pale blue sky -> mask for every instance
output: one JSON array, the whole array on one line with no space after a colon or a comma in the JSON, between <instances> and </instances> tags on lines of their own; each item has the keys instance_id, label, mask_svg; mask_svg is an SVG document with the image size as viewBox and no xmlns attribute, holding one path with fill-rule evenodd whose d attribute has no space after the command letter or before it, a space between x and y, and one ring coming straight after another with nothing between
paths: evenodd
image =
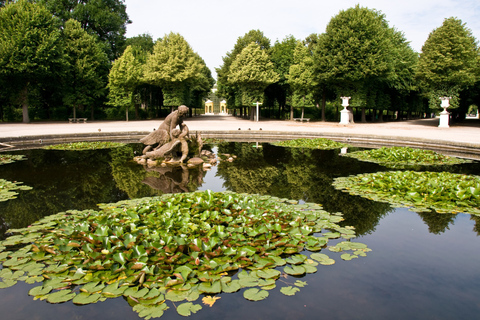
<instances>
[{"instance_id":1,"label":"pale blue sky","mask_svg":"<svg viewBox=\"0 0 480 320\"><path fill-rule=\"evenodd\" d=\"M290 35L302 40L312 33L323 33L330 19L341 11L357 5L380 11L384 14L391 27L403 32L415 51L420 52L423 44L432 30L440 26L445 18L456 17L462 20L472 32L476 39L480 41L480 0L404 0L400 1L378 0L353 1L349 0L324 1L320 0L250 0L236 1L214 0L125 0L129 16L133 23L127 26L127 38L148 32L155 40L171 32L180 33L195 51L203 58L215 77L215 69L223 64L222 57L232 50L238 38L253 29L259 29L270 39L272 45Z\"/></svg>"}]
</instances>

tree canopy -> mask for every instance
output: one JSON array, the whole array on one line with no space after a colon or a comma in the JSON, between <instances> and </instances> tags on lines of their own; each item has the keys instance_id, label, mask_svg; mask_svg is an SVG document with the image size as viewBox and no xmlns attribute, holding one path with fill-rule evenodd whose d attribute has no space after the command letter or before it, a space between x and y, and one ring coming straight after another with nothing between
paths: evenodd
<instances>
[{"instance_id":1,"label":"tree canopy","mask_svg":"<svg viewBox=\"0 0 480 320\"><path fill-rule=\"evenodd\" d=\"M440 106L440 102L438 98L442 96L449 96L453 98L451 102L452 107L458 107L459 103L458 99L461 91L474 85L479 79L479 53L476 41L471 32L461 20L453 17L445 19L442 25L431 32L423 47L419 58L416 75L422 86L430 99L430 105L435 108Z\"/></svg>"},{"instance_id":2,"label":"tree canopy","mask_svg":"<svg viewBox=\"0 0 480 320\"><path fill-rule=\"evenodd\" d=\"M106 83L106 72L109 62L107 56L95 37L89 34L83 29L78 21L71 19L65 23L64 35L65 57L67 68L65 72L66 80L64 84L65 89L64 100L66 104L73 107L74 111L74 117L76 117L76 108L80 106L89 106L92 108L96 98L102 96Z\"/></svg>"},{"instance_id":3,"label":"tree canopy","mask_svg":"<svg viewBox=\"0 0 480 320\"><path fill-rule=\"evenodd\" d=\"M144 74L143 79L148 83L161 87L164 95L164 105L169 106L177 106L183 104L188 105L192 98L192 86L201 83L203 78L212 78L205 70L205 63L198 54L194 52L186 40L179 34L171 33L156 41L152 54L148 55L144 69Z\"/></svg>"},{"instance_id":4,"label":"tree canopy","mask_svg":"<svg viewBox=\"0 0 480 320\"><path fill-rule=\"evenodd\" d=\"M270 59L270 58L266 51L261 49L259 45L254 42L252 42L240 52L230 66L230 73L228 77L229 83L236 85L240 88L242 96L242 105L251 105L252 102L263 101L263 94L265 89L268 85L278 81L280 77L274 70L274 66Z\"/></svg>"},{"instance_id":5,"label":"tree canopy","mask_svg":"<svg viewBox=\"0 0 480 320\"><path fill-rule=\"evenodd\" d=\"M64 64L64 57L61 39L61 33L58 19L52 16L50 12L42 5L23 0L6 4L0 11L0 76L11 88L22 106L23 122L29 122L30 118L28 113L29 99L29 92L34 86L44 82L59 78L59 72Z\"/></svg>"},{"instance_id":6,"label":"tree canopy","mask_svg":"<svg viewBox=\"0 0 480 320\"><path fill-rule=\"evenodd\" d=\"M80 22L82 28L91 34L98 36L99 40L104 43L106 52L111 61L120 56L125 47L125 40L126 26L131 22L126 11L126 6L123 0L39 0L39 2L44 4L54 15L58 17L64 22L70 19L74 19Z\"/></svg>"}]
</instances>

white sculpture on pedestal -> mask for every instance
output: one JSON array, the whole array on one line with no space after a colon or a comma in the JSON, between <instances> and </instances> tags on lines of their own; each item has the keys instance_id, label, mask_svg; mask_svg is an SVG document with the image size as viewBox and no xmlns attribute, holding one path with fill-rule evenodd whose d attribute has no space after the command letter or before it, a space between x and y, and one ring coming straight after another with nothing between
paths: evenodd
<instances>
[{"instance_id":1,"label":"white sculpture on pedestal","mask_svg":"<svg viewBox=\"0 0 480 320\"><path fill-rule=\"evenodd\" d=\"M347 108L349 105L349 99L352 97L341 97L342 101L342 105L344 108L344 109L340 111L341 115L340 120L340 124L347 125L350 123L351 113Z\"/></svg>"},{"instance_id":2,"label":"white sculpture on pedestal","mask_svg":"<svg viewBox=\"0 0 480 320\"><path fill-rule=\"evenodd\" d=\"M438 128L439 127L443 127L448 128L449 126L449 113L446 109L450 106L449 102L451 98L452 97L440 97L441 101L442 99L441 106L444 110L440 113L440 120Z\"/></svg>"}]
</instances>

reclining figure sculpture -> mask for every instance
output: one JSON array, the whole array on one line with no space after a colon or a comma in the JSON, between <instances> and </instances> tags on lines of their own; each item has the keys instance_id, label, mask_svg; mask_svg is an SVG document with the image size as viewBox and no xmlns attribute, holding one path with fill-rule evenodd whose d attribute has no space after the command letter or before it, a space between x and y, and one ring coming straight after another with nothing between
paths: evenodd
<instances>
[{"instance_id":1,"label":"reclining figure sculpture","mask_svg":"<svg viewBox=\"0 0 480 320\"><path fill-rule=\"evenodd\" d=\"M154 160L164 158L170 162L178 162L182 163L187 157L189 152L189 145L190 137L188 127L183 122L183 118L189 113L189 108L183 105L178 107L178 109L168 115L158 129L154 131L140 140L143 144L148 145L144 148L142 158ZM196 143L199 145L199 153L203 144L200 135L197 135Z\"/></svg>"}]
</instances>

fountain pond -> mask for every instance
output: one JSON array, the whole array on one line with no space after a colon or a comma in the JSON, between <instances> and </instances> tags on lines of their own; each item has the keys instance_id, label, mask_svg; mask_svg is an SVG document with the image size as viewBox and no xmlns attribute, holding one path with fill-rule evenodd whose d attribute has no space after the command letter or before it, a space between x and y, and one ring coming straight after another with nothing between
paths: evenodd
<instances>
[{"instance_id":1,"label":"fountain pond","mask_svg":"<svg viewBox=\"0 0 480 320\"><path fill-rule=\"evenodd\" d=\"M142 144L128 144L119 148L79 151L65 151L37 149L11 152L24 155L26 159L0 166L0 178L10 181L20 181L32 190L18 190L17 198L0 202L0 241L8 236L7 229L24 228L47 216L72 209L81 210L97 209L99 203L116 203L124 200L206 190L272 196L279 201L295 200L301 203L318 203L327 213L342 213L344 220L338 222L339 228L354 227L355 237L347 240L364 244L372 251L356 259L341 259L342 252L321 249L336 262L330 265L316 264L316 272L299 275L282 273L277 282L284 286L300 289L290 296L276 288L269 291L268 298L256 302L244 298L245 288L233 293L212 294L214 306L203 305L200 298L196 303L203 308L191 315L191 319L314 319L318 318L343 319L474 319L480 313L480 237L480 216L462 213L415 212L380 201L349 194L333 187L334 179L356 175L383 172L392 170L378 164L342 156L340 149L322 150L282 147L267 143L260 144L225 142L210 146L214 152L232 157L233 161L223 160L206 172L203 168L169 167L145 168L131 160L142 151ZM140 314L132 309L132 299L123 296L80 306L71 301L52 304L29 295L29 291L39 284L19 281L16 285L0 290L0 308L4 319L138 319ZM434 167L416 167L415 171L445 172L474 175L480 173L480 162ZM183 317L173 310L183 302L166 301L170 310L165 310L162 319L178 319ZM343 240L331 239L327 246L334 247ZM350 147L349 152L362 149Z\"/></svg>"}]
</instances>

